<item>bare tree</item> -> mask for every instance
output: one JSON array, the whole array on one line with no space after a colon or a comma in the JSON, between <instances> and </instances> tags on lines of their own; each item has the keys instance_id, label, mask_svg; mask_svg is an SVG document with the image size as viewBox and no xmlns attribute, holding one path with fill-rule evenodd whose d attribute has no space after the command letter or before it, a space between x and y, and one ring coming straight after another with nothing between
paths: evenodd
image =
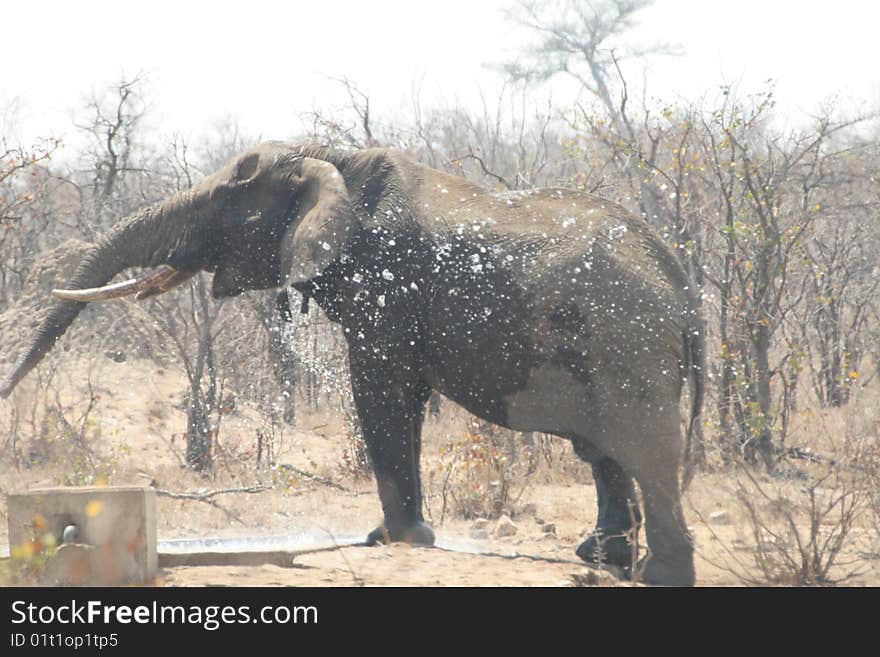
<instances>
[{"instance_id":1,"label":"bare tree","mask_svg":"<svg viewBox=\"0 0 880 657\"><path fill-rule=\"evenodd\" d=\"M620 63L627 59L639 59L651 55L666 55L681 54L677 47L664 43L653 43L637 48L624 42L624 35L637 24L637 13L652 4L654 0L555 0L551 1L521 0L505 13L510 21L527 29L536 40L524 49L523 56L500 67L512 79L545 80L557 74L564 74L575 78L585 90L598 99L613 122L618 133L635 137L635 129L627 113L627 89L620 70ZM615 88L619 83L621 87L618 93Z\"/></svg>"},{"instance_id":2,"label":"bare tree","mask_svg":"<svg viewBox=\"0 0 880 657\"><path fill-rule=\"evenodd\" d=\"M802 212L817 215L804 242L803 254L807 261L802 283L806 288L795 326L805 349L805 363L811 372L817 399L821 405L840 406L848 401L852 387L858 383L859 374L869 341L867 327L877 308L877 293L880 288L880 277L874 275L880 238L875 221L878 205L875 180L876 144L862 138L834 139L828 148L813 153L808 167L802 177ZM825 115L816 119L820 130L828 130L830 119Z\"/></svg>"},{"instance_id":3,"label":"bare tree","mask_svg":"<svg viewBox=\"0 0 880 657\"><path fill-rule=\"evenodd\" d=\"M29 268L40 247L39 241L48 224L33 213L33 206L46 198L47 171L42 167L51 159L53 153L60 147L60 141L56 139L41 141L28 148L18 145L12 145L6 135L0 135L0 308L4 308L19 292Z\"/></svg>"},{"instance_id":4,"label":"bare tree","mask_svg":"<svg viewBox=\"0 0 880 657\"><path fill-rule=\"evenodd\" d=\"M375 129L370 110L370 95L358 87L356 83L346 77L336 78L328 78L342 87L348 98L348 104L335 112L327 108L313 109L301 117L310 126L309 137L336 147L345 147L359 149L386 145L373 134Z\"/></svg>"},{"instance_id":5,"label":"bare tree","mask_svg":"<svg viewBox=\"0 0 880 657\"><path fill-rule=\"evenodd\" d=\"M129 79L123 79L102 93L92 92L83 109L84 117L76 123L78 129L86 135L90 143L86 150L84 160L85 168L78 173L86 176L91 190L91 202L81 223L82 230L89 239L93 238L116 219L130 212L147 199L148 186L138 184L138 176L151 172L146 162L149 152L142 130L143 119L148 111L142 91L146 79L140 75Z\"/></svg>"},{"instance_id":6,"label":"bare tree","mask_svg":"<svg viewBox=\"0 0 880 657\"><path fill-rule=\"evenodd\" d=\"M865 261L843 267L817 266L817 259L834 254L835 262L845 253L851 254L859 233L856 221L842 221L835 215L833 198L845 179L851 178L849 160L866 145L844 136L865 119L840 120L824 114L813 126L783 132L770 124L774 104L772 89L746 102L737 101L729 91L720 106L703 119L698 146L702 154L702 183L718 201L714 212L707 205L705 277L718 292L718 332L721 346L718 409L721 434L772 468L786 434L788 419L797 399L798 372L805 366L812 367L812 345L819 348L823 372L833 363L839 377L843 363L834 355L841 344L839 333L843 322L835 295L851 288L874 292L876 283L859 288L849 274L858 269L863 281L871 266ZM852 331L860 331L867 316L867 308L846 312ZM866 203L859 209L867 216L876 211L876 204ZM845 204L854 220L861 212L852 213L857 203Z\"/></svg>"}]
</instances>

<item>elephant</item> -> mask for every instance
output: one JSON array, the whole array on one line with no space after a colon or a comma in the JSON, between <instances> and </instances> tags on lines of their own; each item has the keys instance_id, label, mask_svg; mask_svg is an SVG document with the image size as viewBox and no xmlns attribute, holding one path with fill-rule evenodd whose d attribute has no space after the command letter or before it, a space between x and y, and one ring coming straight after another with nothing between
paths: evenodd
<instances>
[{"instance_id":1,"label":"elephant","mask_svg":"<svg viewBox=\"0 0 880 657\"><path fill-rule=\"evenodd\" d=\"M181 284L201 270L213 272L212 295L218 299L257 289L296 290L341 326L347 344L352 392L384 514L383 524L368 535L368 543L401 541L432 546L436 535L423 519L420 471L421 432L428 396L435 390L480 418L517 431L547 433L570 440L577 455L591 465L598 495L597 527L575 551L583 560L634 568L630 536L644 522L649 554L638 565L646 583L693 586L695 578L692 541L681 506L691 440L703 400L704 332L695 290L674 251L645 220L612 202L578 190L557 188L492 193L459 177L424 166L394 149L339 150L315 144L266 142L245 151L189 189L124 218L103 235L79 265L66 290L54 290L57 302L0 388L3 399L49 350L88 301L130 296L143 300ZM146 276L108 285L117 273L127 268L153 268ZM679 403L685 386L690 390L690 420L682 427Z\"/></svg>"}]
</instances>

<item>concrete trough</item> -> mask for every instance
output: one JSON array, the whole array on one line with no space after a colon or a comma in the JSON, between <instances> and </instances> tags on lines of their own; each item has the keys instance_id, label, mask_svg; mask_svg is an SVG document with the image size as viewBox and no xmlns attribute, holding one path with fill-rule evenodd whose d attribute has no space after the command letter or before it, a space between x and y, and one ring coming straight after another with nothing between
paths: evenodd
<instances>
[{"instance_id":1,"label":"concrete trough","mask_svg":"<svg viewBox=\"0 0 880 657\"><path fill-rule=\"evenodd\" d=\"M9 543L11 555L23 554L27 558L42 549L50 555L40 573L41 583L48 585L94 585L109 586L150 583L156 577L158 567L155 490L142 487L57 487L10 494L8 500Z\"/></svg>"},{"instance_id":2,"label":"concrete trough","mask_svg":"<svg viewBox=\"0 0 880 657\"><path fill-rule=\"evenodd\" d=\"M361 538L352 536L336 537L310 533L275 536L157 540L156 493L151 487L63 487L39 489L10 494L7 499L10 555L14 561L32 562L40 584L51 586L112 586L156 583L159 569L186 566L255 566L269 564L282 567L296 567L296 558L302 555L366 545ZM466 546L438 545L442 549L480 553Z\"/></svg>"}]
</instances>

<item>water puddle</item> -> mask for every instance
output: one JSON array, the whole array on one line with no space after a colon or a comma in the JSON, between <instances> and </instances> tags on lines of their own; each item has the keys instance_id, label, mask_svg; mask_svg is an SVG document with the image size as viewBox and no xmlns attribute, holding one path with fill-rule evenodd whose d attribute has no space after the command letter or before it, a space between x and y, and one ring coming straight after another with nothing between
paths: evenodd
<instances>
[{"instance_id":1,"label":"water puddle","mask_svg":"<svg viewBox=\"0 0 880 657\"><path fill-rule=\"evenodd\" d=\"M157 543L157 551L161 554L191 554L204 552L225 553L285 551L303 551L336 547L362 545L365 537L363 534L344 534L338 535L320 532L304 532L282 535L191 538L160 538ZM501 549L461 537L442 535L437 538L435 547L448 551L471 554L495 554L499 556L517 556L517 551ZM5 544L0 544L0 558L9 558L9 547Z\"/></svg>"},{"instance_id":2,"label":"water puddle","mask_svg":"<svg viewBox=\"0 0 880 657\"><path fill-rule=\"evenodd\" d=\"M363 542L363 535L330 535L325 532L303 532L293 534L270 536L255 536L158 539L158 553L181 554L204 552L248 552L275 551L294 551L339 546L355 545Z\"/></svg>"}]
</instances>

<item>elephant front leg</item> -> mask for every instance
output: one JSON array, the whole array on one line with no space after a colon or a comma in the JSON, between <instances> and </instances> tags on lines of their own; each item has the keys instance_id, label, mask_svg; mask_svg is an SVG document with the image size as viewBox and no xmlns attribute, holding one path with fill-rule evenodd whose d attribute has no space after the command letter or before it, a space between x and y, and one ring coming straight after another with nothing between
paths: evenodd
<instances>
[{"instance_id":1,"label":"elephant front leg","mask_svg":"<svg viewBox=\"0 0 880 657\"><path fill-rule=\"evenodd\" d=\"M401 541L421 545L434 545L434 532L424 521L422 513L422 496L419 466L422 426L425 404L431 390L421 382L402 380L392 372L352 365L352 388L365 443L376 480L384 515L384 524L368 534L367 543Z\"/></svg>"}]
</instances>

